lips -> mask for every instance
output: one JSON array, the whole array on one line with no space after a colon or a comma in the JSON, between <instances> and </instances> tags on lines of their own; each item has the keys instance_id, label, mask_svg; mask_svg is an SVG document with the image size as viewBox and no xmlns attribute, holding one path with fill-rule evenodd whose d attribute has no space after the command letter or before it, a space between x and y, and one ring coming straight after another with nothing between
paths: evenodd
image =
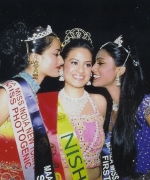
<instances>
[{"instance_id":1,"label":"lips","mask_svg":"<svg viewBox=\"0 0 150 180\"><path fill-rule=\"evenodd\" d=\"M60 69L60 66L55 67L58 69Z\"/></svg>"},{"instance_id":2,"label":"lips","mask_svg":"<svg viewBox=\"0 0 150 180\"><path fill-rule=\"evenodd\" d=\"M73 75L74 78L80 80L84 79L84 77L80 75Z\"/></svg>"},{"instance_id":3,"label":"lips","mask_svg":"<svg viewBox=\"0 0 150 180\"><path fill-rule=\"evenodd\" d=\"M100 78L100 76L98 75L93 75L93 78L96 79Z\"/></svg>"}]
</instances>

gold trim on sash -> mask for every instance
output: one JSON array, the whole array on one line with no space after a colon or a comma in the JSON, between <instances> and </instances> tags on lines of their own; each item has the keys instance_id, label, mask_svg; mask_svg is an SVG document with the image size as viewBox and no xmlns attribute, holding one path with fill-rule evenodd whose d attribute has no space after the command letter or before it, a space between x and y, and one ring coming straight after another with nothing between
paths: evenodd
<instances>
[{"instance_id":1,"label":"gold trim on sash","mask_svg":"<svg viewBox=\"0 0 150 180\"><path fill-rule=\"evenodd\" d=\"M58 123L57 130L59 139L63 149L64 155L65 153L66 160L68 164L70 172L72 176L73 180L81 180L83 179L88 180L88 176L86 167L82 153L78 139L70 122L62 107L61 103L58 100Z\"/></svg>"}]
</instances>

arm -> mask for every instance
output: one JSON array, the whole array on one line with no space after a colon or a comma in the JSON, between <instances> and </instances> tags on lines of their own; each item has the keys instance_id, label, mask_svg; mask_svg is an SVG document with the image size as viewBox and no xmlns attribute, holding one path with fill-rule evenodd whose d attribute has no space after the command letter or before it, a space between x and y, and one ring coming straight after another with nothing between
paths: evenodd
<instances>
[{"instance_id":1,"label":"arm","mask_svg":"<svg viewBox=\"0 0 150 180\"><path fill-rule=\"evenodd\" d=\"M9 116L8 102L7 95L5 89L0 89L0 127Z\"/></svg>"},{"instance_id":2,"label":"arm","mask_svg":"<svg viewBox=\"0 0 150 180\"><path fill-rule=\"evenodd\" d=\"M92 98L97 106L100 113L103 117L105 120L106 111L107 107L107 103L105 97L99 94L90 94Z\"/></svg>"}]
</instances>

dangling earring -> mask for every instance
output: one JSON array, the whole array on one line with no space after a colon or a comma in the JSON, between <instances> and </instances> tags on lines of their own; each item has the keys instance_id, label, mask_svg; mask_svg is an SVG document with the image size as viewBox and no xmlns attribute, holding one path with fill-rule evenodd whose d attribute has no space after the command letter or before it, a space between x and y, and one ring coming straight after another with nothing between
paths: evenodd
<instances>
[{"instance_id":1,"label":"dangling earring","mask_svg":"<svg viewBox=\"0 0 150 180\"><path fill-rule=\"evenodd\" d=\"M89 80L86 85L91 85L91 81ZM91 72L90 79L92 77L92 73Z\"/></svg>"},{"instance_id":2,"label":"dangling earring","mask_svg":"<svg viewBox=\"0 0 150 180\"><path fill-rule=\"evenodd\" d=\"M29 65L32 64L33 64L33 69L34 67L33 74L33 79L36 79L37 81L38 77L38 68L39 64L38 63L37 56L35 56L35 61L31 61L29 57L28 58Z\"/></svg>"},{"instance_id":3,"label":"dangling earring","mask_svg":"<svg viewBox=\"0 0 150 180\"><path fill-rule=\"evenodd\" d=\"M38 65L39 67L38 62L36 59L34 62L33 60L33 68L34 66L33 75L33 79L36 79L37 81L38 77Z\"/></svg>"},{"instance_id":4,"label":"dangling earring","mask_svg":"<svg viewBox=\"0 0 150 180\"><path fill-rule=\"evenodd\" d=\"M63 72L62 68L59 72L59 81L64 81Z\"/></svg>"},{"instance_id":5,"label":"dangling earring","mask_svg":"<svg viewBox=\"0 0 150 180\"><path fill-rule=\"evenodd\" d=\"M121 86L120 78L119 74L117 74L116 79L116 86L119 86L117 87Z\"/></svg>"}]
</instances>

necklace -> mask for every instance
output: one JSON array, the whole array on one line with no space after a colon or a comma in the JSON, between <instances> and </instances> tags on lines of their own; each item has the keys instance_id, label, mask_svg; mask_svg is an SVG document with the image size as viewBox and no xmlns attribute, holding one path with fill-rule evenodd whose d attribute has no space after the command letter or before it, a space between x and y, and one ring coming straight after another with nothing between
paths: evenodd
<instances>
[{"instance_id":1,"label":"necklace","mask_svg":"<svg viewBox=\"0 0 150 180\"><path fill-rule=\"evenodd\" d=\"M118 111L119 107L119 103L115 103L113 100L112 110L117 111Z\"/></svg>"},{"instance_id":2,"label":"necklace","mask_svg":"<svg viewBox=\"0 0 150 180\"><path fill-rule=\"evenodd\" d=\"M40 88L40 87L36 82L26 71L23 71L21 72L17 75L13 77L21 77L26 80L30 87L31 87L34 97L37 99L36 92L37 94L37 92Z\"/></svg>"},{"instance_id":3,"label":"necklace","mask_svg":"<svg viewBox=\"0 0 150 180\"><path fill-rule=\"evenodd\" d=\"M67 95L64 89L64 87L59 93L59 97L63 104L63 108L72 115L80 115L85 106L85 105L88 101L88 97L89 97L88 93L84 90L84 92L83 96L82 96L79 98L73 98Z\"/></svg>"}]
</instances>

